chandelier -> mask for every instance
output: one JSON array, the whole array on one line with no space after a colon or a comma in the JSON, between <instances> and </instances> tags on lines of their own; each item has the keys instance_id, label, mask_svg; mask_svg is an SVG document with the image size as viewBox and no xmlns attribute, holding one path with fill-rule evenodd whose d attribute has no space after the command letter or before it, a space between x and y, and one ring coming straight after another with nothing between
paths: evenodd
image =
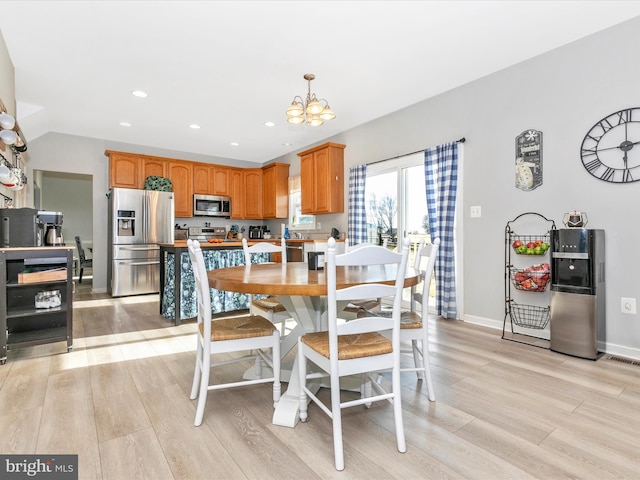
<instances>
[{"instance_id":1,"label":"chandelier","mask_svg":"<svg viewBox=\"0 0 640 480\"><path fill-rule=\"evenodd\" d=\"M292 124L300 124L304 122L311 126L319 126L323 124L325 120L333 120L336 116L329 106L328 102L324 99L318 100L315 93L311 94L310 82L315 79L315 74L305 74L304 78L308 83L308 91L305 102L300 96L295 96L291 104L286 112L287 116L287 121Z\"/></svg>"}]
</instances>

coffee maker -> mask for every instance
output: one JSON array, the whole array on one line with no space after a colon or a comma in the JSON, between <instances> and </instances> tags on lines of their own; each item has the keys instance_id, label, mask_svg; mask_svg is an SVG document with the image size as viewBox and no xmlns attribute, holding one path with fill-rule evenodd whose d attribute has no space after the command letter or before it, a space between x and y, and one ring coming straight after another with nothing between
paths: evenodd
<instances>
[{"instance_id":1,"label":"coffee maker","mask_svg":"<svg viewBox=\"0 0 640 480\"><path fill-rule=\"evenodd\" d=\"M48 211L39 211L38 214L40 222L43 226L44 236L44 242L45 246L60 246L64 245L64 240L62 232L63 214L62 212Z\"/></svg>"}]
</instances>

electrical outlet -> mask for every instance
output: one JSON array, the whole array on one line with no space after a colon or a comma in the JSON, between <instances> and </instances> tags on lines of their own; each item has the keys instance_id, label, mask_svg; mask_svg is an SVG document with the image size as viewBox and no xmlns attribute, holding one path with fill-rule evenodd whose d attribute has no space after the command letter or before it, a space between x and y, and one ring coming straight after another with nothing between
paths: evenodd
<instances>
[{"instance_id":1,"label":"electrical outlet","mask_svg":"<svg viewBox=\"0 0 640 480\"><path fill-rule=\"evenodd\" d=\"M481 206L471 206L470 209L470 217L473 218L480 218L481 216Z\"/></svg>"},{"instance_id":2,"label":"electrical outlet","mask_svg":"<svg viewBox=\"0 0 640 480\"><path fill-rule=\"evenodd\" d=\"M316 228L317 230L321 230L321 222L316 222Z\"/></svg>"},{"instance_id":3,"label":"electrical outlet","mask_svg":"<svg viewBox=\"0 0 640 480\"><path fill-rule=\"evenodd\" d=\"M630 298L622 297L621 300L621 312L627 314L636 314L636 299L634 298Z\"/></svg>"}]
</instances>

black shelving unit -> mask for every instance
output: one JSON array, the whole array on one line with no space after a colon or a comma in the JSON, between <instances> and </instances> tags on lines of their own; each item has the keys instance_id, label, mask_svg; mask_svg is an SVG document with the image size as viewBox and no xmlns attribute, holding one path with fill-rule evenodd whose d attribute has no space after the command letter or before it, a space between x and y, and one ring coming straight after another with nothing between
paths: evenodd
<instances>
[{"instance_id":1,"label":"black shelving unit","mask_svg":"<svg viewBox=\"0 0 640 480\"><path fill-rule=\"evenodd\" d=\"M73 284L72 279L73 249L69 247L26 247L0 249L0 328L3 333L0 340L0 364L5 365L8 350L55 342L67 342L67 351L71 351L73 344L72 323L73 325ZM66 269L64 278L58 280L42 281L31 283L19 283L19 275L25 271L36 272L48 271L54 269ZM52 308L36 308L36 294L45 291L60 291L60 305Z\"/></svg>"},{"instance_id":2,"label":"black shelving unit","mask_svg":"<svg viewBox=\"0 0 640 480\"><path fill-rule=\"evenodd\" d=\"M525 212L507 223L505 229L505 314L503 324L502 339L523 343L543 348L549 348L549 339L543 337L540 332L546 328L550 321L549 288L551 271L550 270L549 254L551 232L555 227L555 222L536 212ZM517 248L518 242L525 248ZM507 331L507 322L510 327Z\"/></svg>"}]
</instances>

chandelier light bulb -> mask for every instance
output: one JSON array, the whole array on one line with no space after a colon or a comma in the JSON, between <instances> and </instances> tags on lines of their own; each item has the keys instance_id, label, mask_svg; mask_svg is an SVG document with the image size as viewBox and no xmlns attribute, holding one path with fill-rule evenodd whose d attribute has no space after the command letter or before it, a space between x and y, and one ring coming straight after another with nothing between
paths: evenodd
<instances>
[{"instance_id":1,"label":"chandelier light bulb","mask_svg":"<svg viewBox=\"0 0 640 480\"><path fill-rule=\"evenodd\" d=\"M14 128L15 126L15 118L4 111L3 113L0 113L0 127L3 129L10 130Z\"/></svg>"},{"instance_id":2,"label":"chandelier light bulb","mask_svg":"<svg viewBox=\"0 0 640 480\"><path fill-rule=\"evenodd\" d=\"M287 119L288 124L289 123L294 124L299 124L304 122L305 120L303 116L292 116Z\"/></svg>"},{"instance_id":3,"label":"chandelier light bulb","mask_svg":"<svg viewBox=\"0 0 640 480\"><path fill-rule=\"evenodd\" d=\"M18 137L17 133L13 130L3 130L1 131L0 132L0 139L7 145L12 145L16 142Z\"/></svg>"},{"instance_id":4,"label":"chandelier light bulb","mask_svg":"<svg viewBox=\"0 0 640 480\"><path fill-rule=\"evenodd\" d=\"M292 117L299 117L303 115L304 114L304 110L302 105L294 100L287 110L287 116Z\"/></svg>"},{"instance_id":5,"label":"chandelier light bulb","mask_svg":"<svg viewBox=\"0 0 640 480\"><path fill-rule=\"evenodd\" d=\"M322 119L317 115L311 115L307 120L307 124L311 126L320 126L324 123Z\"/></svg>"},{"instance_id":6,"label":"chandelier light bulb","mask_svg":"<svg viewBox=\"0 0 640 480\"><path fill-rule=\"evenodd\" d=\"M329 106L327 105L322 111L319 115L319 117L323 120L331 120L335 118L336 117L335 113L331 110Z\"/></svg>"}]
</instances>

